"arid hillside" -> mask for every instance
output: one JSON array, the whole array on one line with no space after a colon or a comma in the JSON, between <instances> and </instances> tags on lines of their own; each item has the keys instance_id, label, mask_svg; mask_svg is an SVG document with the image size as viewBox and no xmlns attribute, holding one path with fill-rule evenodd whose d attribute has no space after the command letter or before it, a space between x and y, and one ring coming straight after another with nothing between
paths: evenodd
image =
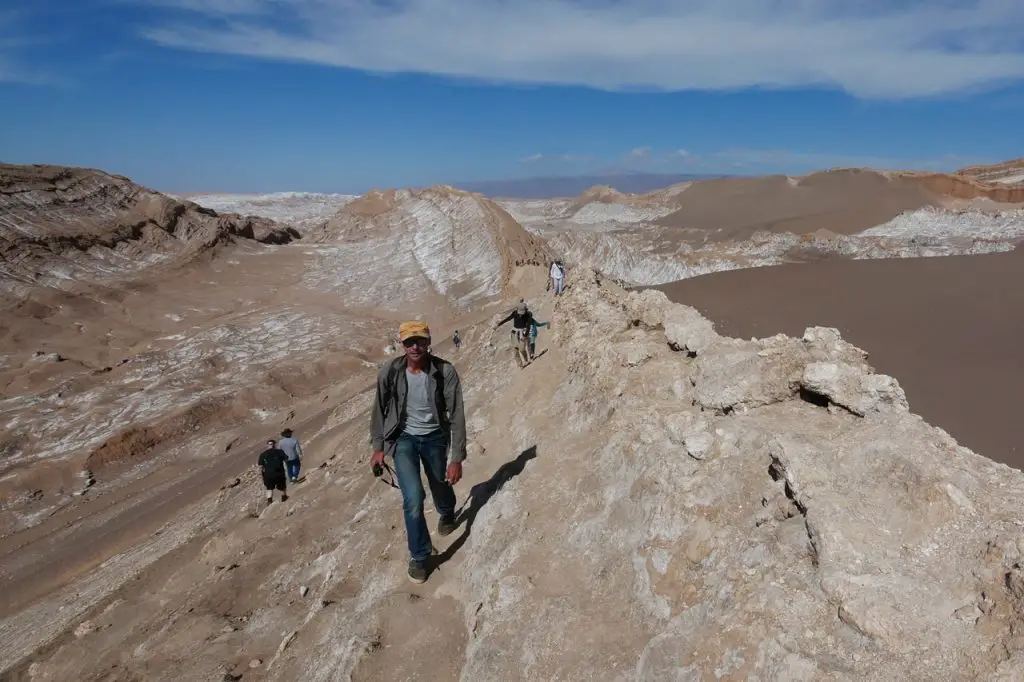
<instances>
[{"instance_id":1,"label":"arid hillside","mask_svg":"<svg viewBox=\"0 0 1024 682\"><path fill-rule=\"evenodd\" d=\"M907 179L920 185L930 192L945 198L962 201L989 202L1000 204L1019 204L1024 202L1024 159L1015 159L1003 163L991 165L967 167L952 174L909 172L901 174Z\"/></svg>"},{"instance_id":2,"label":"arid hillside","mask_svg":"<svg viewBox=\"0 0 1024 682\"><path fill-rule=\"evenodd\" d=\"M675 197L676 210L655 222L659 225L677 230L680 239L692 242L743 240L760 231L806 233L823 228L838 234L853 234L890 220L901 212L936 204L937 200L912 183L868 171L852 170L821 172L802 177L771 176L746 180L732 179L693 183L688 189Z\"/></svg>"},{"instance_id":3,"label":"arid hillside","mask_svg":"<svg viewBox=\"0 0 1024 682\"><path fill-rule=\"evenodd\" d=\"M1024 184L1024 158L1017 158L998 164L967 167L958 171L956 175L985 183L1011 185Z\"/></svg>"},{"instance_id":4,"label":"arid hillside","mask_svg":"<svg viewBox=\"0 0 1024 682\"><path fill-rule=\"evenodd\" d=\"M573 267L592 267L632 285L655 285L720 271L819 260L929 257L1011 250L1024 233L1024 209L993 204L978 207L928 190L913 179L870 170L841 170L816 173L803 177L776 176L698 181L680 184L643 195L626 195L604 187L592 188L573 201L502 201L502 206L526 228L545 239Z\"/></svg>"},{"instance_id":5,"label":"arid hillside","mask_svg":"<svg viewBox=\"0 0 1024 682\"><path fill-rule=\"evenodd\" d=\"M450 307L461 313L505 293L517 265L529 264L544 267L552 256L545 243L524 229L501 207L481 195L441 186L420 190L394 190L371 192L347 204L320 228L309 232L309 240L326 246L322 258L345 264L337 269L337 287L347 287L351 303L387 308L398 303Z\"/></svg>"},{"instance_id":6,"label":"arid hillside","mask_svg":"<svg viewBox=\"0 0 1024 682\"><path fill-rule=\"evenodd\" d=\"M880 375L875 367L907 349L851 346L842 318L798 319L783 331L731 338L691 306L674 304L657 291L625 291L619 283L659 283L710 272L808 260L820 278L796 287L833 294L824 277L839 260L889 259L866 299L896 297L903 258L1011 251L1024 233L1024 215L1016 208L949 207L906 180L862 170L744 181L724 193L716 228L711 199L723 186L688 183L638 197L597 189L572 202L498 202L447 187L374 192L347 202L320 226L301 222L323 210L323 196L246 203L283 221L225 215L95 172L15 168L5 198L5 308L0 330L0 592L0 677L21 682L81 680L398 680L415 678L414 662L429 658L436 680L539 679L1017 680L1024 672L1019 534L1024 474L967 450L942 428L969 434L952 413L930 412L911 368ZM379 363L393 356L392 337L400 319L424 317L435 331L435 352L456 361L464 383L470 445L456 534L434 540L439 553L427 584L408 585L399 493L368 472L368 408ZM305 480L290 487L289 501L265 508L253 464L262 442L289 425L305 447ZM497 320L522 297L544 322L536 361L519 371ZM848 193L865 205L913 207L858 230L830 229L829 224L854 210ZM990 392L1011 371L964 362L948 383ZM983 357L988 328L959 336L920 324L929 342ZM546 262L554 256L569 265L566 296L545 293ZM962 300L951 296L927 304L966 325ZM752 228L758 202L767 216L810 231ZM706 217L702 238L672 216ZM760 296L789 300L794 291L755 284ZM456 352L447 340L457 326L466 344ZM995 294L980 303L990 313L1002 301ZM959 261L929 257L933 269ZM987 256L1003 264L1017 254Z\"/></svg>"},{"instance_id":7,"label":"arid hillside","mask_svg":"<svg viewBox=\"0 0 1024 682\"><path fill-rule=\"evenodd\" d=\"M0 274L0 390L0 547L11 550L55 531L114 508L127 515L171 494L197 499L237 464L238 448L253 436L303 419L303 401L318 401L372 377L376 362L387 356L397 320L428 312L440 335L449 333L460 309L472 302L478 315L506 289L511 297L520 290L509 274L514 263L495 258L494 290L454 282L446 289L433 288L425 278L412 282L386 254L409 256L410 249L400 234L357 245L354 257L340 242L293 241L296 229L264 218L224 214L143 188L124 178L90 170L10 165L0 169L3 270ZM515 223L501 233L469 223L460 226L460 239L469 244L503 237L513 258L538 244ZM468 270L439 261L428 272L437 279L463 277ZM24 552L19 576L39 569ZM416 255L434 253L424 246Z\"/></svg>"},{"instance_id":8,"label":"arid hillside","mask_svg":"<svg viewBox=\"0 0 1024 682\"><path fill-rule=\"evenodd\" d=\"M575 270L565 297L535 304L553 330L542 334L541 357L524 371L514 369L504 333L492 330L494 317L466 327L467 347L451 356L464 374L471 447L464 481L457 485L461 527L449 538L435 538L438 565L425 585L407 583L399 494L368 474L365 437L371 388L320 407L325 415L305 431L310 472L288 501L260 510L258 482L250 471L230 481L218 493L187 507L135 551L84 576L65 593L5 618L0 629L0 664L13 680L117 679L350 680L412 679L426 657L436 680L674 679L883 680L987 679L1009 682L1024 673L1024 650L1014 632L1022 617L1019 533L1024 474L978 456L912 413L898 379L875 373L862 350L844 341L834 329L810 327L800 335L744 340L721 336L697 311L650 291L628 293L591 271Z\"/></svg>"},{"instance_id":9,"label":"arid hillside","mask_svg":"<svg viewBox=\"0 0 1024 682\"><path fill-rule=\"evenodd\" d=\"M218 246L243 240L276 244L286 243L299 236L294 229L263 218L221 214L190 202L178 200L140 186L123 177L111 175L98 170L49 166L0 165L0 288L8 293L25 294L35 285L59 287L71 280L119 278L130 272L173 261L179 263L197 257Z\"/></svg>"}]
</instances>

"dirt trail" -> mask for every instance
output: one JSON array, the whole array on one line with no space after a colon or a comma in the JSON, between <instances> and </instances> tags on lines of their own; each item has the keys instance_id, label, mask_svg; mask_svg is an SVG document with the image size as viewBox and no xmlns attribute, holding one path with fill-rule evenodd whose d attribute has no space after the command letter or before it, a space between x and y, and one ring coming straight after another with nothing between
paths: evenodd
<instances>
[{"instance_id":1,"label":"dirt trail","mask_svg":"<svg viewBox=\"0 0 1024 682\"><path fill-rule=\"evenodd\" d=\"M434 532L437 516L429 497L425 509L434 544L439 553L437 563L426 583L419 585L409 583L378 606L381 632L386 632L395 645L386 655L364 657L352 675L352 680L422 680L422 661L444 661L447 667L431 667L432 680L459 680L467 634L464 611L471 606L462 602L459 585L465 574L463 565L467 557L465 546L471 535L475 517L501 487L530 467L536 467L537 447L531 447L510 459L506 443L500 439L504 430L491 428L473 438L483 453L466 461L463 480L455 486L458 502L458 531L443 539ZM545 366L558 361L558 350L548 346L549 333L543 327L538 335L535 361L521 370L516 368L506 326L490 333L490 340L498 347L500 362L508 362L507 386L497 394L486 410L491 416L515 414L537 392L553 392ZM392 563L394 570L405 571L405 537L401 521L401 496L394 490L393 505L400 524L392 530L395 559ZM531 297L531 307L540 321L549 321L553 305L553 297ZM473 371L463 371L464 386L473 387ZM458 357L449 355L458 366ZM422 628L429 621L430 628Z\"/></svg>"}]
</instances>

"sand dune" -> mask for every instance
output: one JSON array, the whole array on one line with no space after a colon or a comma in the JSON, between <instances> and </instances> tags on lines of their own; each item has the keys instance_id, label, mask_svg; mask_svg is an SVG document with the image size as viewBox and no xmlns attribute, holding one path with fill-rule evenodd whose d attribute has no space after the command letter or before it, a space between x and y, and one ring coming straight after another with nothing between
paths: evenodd
<instances>
[{"instance_id":1,"label":"sand dune","mask_svg":"<svg viewBox=\"0 0 1024 682\"><path fill-rule=\"evenodd\" d=\"M853 234L890 220L901 212L938 204L938 200L916 184L900 179L890 179L881 174L870 171L849 170L817 173L801 178L778 176L698 182L676 196L677 211L655 221L656 225L681 229L680 238L689 241L743 240L760 231L807 233L822 229L841 234Z\"/></svg>"}]
</instances>

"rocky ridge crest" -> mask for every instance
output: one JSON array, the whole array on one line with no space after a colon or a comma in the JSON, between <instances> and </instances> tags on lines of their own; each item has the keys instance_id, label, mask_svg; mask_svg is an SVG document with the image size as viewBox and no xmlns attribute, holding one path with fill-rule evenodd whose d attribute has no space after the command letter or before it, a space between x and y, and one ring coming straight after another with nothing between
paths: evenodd
<instances>
[{"instance_id":1,"label":"rocky ridge crest","mask_svg":"<svg viewBox=\"0 0 1024 682\"><path fill-rule=\"evenodd\" d=\"M32 283L58 284L63 280L114 277L160 263L187 261L219 245L242 239L274 244L286 243L299 236L298 232L267 219L220 213L187 201L172 198L139 185L126 178L91 169L43 165L4 165L0 165L0 272L4 276L3 288L26 291Z\"/></svg>"},{"instance_id":2,"label":"rocky ridge crest","mask_svg":"<svg viewBox=\"0 0 1024 682\"><path fill-rule=\"evenodd\" d=\"M548 350L523 372L514 369L505 331L492 331L493 320L465 329L466 344L456 359L465 381L471 447L466 482L457 489L465 514L461 529L438 547L447 562L421 589L406 587L399 498L365 474L368 391L337 407L305 448L321 462L289 505L272 505L255 525L249 518L260 488L253 473L223 490L201 515L175 525L202 544L201 561L141 589L146 597L98 604L91 626L106 634L66 642L35 667L38 680L58 679L66 671L105 667L103 651L142 651L134 666L175 659L178 674L199 679L221 670L241 670L252 655L269 659L261 680L397 679L415 672L406 665L431 651L436 673L453 679L766 680L1018 679L1023 672L1024 514L1017 503L1024 491L1024 474L971 452L911 412L897 379L873 372L868 355L829 328L809 327L801 338L727 339L693 308L671 303L659 291L628 292L592 270L572 271L568 289L545 317L553 322ZM119 617L134 619L117 630L105 625ZM11 624L11 632L32 632L27 621ZM390 643L404 648L408 656L388 655Z\"/></svg>"}]
</instances>

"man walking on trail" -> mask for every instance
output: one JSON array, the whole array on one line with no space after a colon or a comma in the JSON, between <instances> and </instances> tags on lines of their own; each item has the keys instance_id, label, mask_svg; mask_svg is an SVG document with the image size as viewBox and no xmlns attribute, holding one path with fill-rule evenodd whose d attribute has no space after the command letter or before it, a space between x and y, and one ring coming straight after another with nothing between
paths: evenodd
<instances>
[{"instance_id":1,"label":"man walking on trail","mask_svg":"<svg viewBox=\"0 0 1024 682\"><path fill-rule=\"evenodd\" d=\"M462 463L466 457L466 422L459 374L451 363L430 353L431 330L423 321L413 321L400 324L399 333L405 352L403 356L384 363L378 373L376 396L371 411L372 466L383 466L388 455L393 458L396 477L402 493L404 519L410 556L408 575L413 582L422 583L427 579L427 560L434 550L424 515L425 494L420 473L422 465L439 518L437 528L438 535L446 536L455 530L456 495L452 486L462 478Z\"/></svg>"},{"instance_id":2,"label":"man walking on trail","mask_svg":"<svg viewBox=\"0 0 1024 682\"><path fill-rule=\"evenodd\" d=\"M293 483L298 481L301 464L302 451L298 439L293 436L293 430L285 428L281 433L282 437L278 445L280 449L284 452L287 458L286 463L287 472L289 480Z\"/></svg>"},{"instance_id":3,"label":"man walking on trail","mask_svg":"<svg viewBox=\"0 0 1024 682\"><path fill-rule=\"evenodd\" d=\"M461 338L459 334L458 330L455 330L453 337L453 344L456 350L459 350L461 345Z\"/></svg>"},{"instance_id":4,"label":"man walking on trail","mask_svg":"<svg viewBox=\"0 0 1024 682\"><path fill-rule=\"evenodd\" d=\"M564 286L564 269L560 261L553 261L550 267L549 274L554 290L554 295L557 296L562 293Z\"/></svg>"},{"instance_id":5,"label":"man walking on trail","mask_svg":"<svg viewBox=\"0 0 1024 682\"><path fill-rule=\"evenodd\" d=\"M531 359L528 348L528 337L533 318L532 313L522 299L518 305L507 317L496 324L496 330L511 319L513 323L512 330L515 347L517 364L522 368L529 364Z\"/></svg>"},{"instance_id":6,"label":"man walking on trail","mask_svg":"<svg viewBox=\"0 0 1024 682\"><path fill-rule=\"evenodd\" d=\"M288 497L286 493L286 474L285 463L287 458L284 452L276 446L275 440L267 440L267 448L258 456L258 464L266 491L266 505L272 504L273 498L273 491L276 489L281 491L281 502L287 501Z\"/></svg>"}]
</instances>

